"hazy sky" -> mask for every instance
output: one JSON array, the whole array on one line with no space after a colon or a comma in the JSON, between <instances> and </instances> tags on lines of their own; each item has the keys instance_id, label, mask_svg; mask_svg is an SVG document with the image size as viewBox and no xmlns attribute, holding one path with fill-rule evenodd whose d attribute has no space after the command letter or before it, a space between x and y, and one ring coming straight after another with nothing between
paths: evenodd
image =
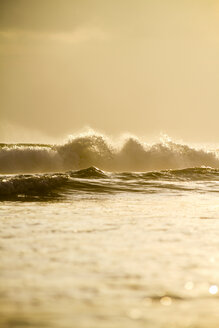
<instances>
[{"instance_id":1,"label":"hazy sky","mask_svg":"<svg viewBox=\"0 0 219 328\"><path fill-rule=\"evenodd\" d=\"M202 141L219 142L219 0L70 0L0 0L0 142L10 140L12 133L15 138L20 138L20 130L30 139L38 132L55 138L75 131L86 126L108 133L116 134L128 131L132 133L149 136L165 132L171 136L190 141Z\"/></svg>"}]
</instances>

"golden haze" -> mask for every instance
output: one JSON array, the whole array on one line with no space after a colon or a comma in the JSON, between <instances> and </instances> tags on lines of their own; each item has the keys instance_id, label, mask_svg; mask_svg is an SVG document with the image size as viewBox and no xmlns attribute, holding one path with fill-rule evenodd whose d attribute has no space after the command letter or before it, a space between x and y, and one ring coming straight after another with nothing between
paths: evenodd
<instances>
[{"instance_id":1,"label":"golden haze","mask_svg":"<svg viewBox=\"0 0 219 328\"><path fill-rule=\"evenodd\" d=\"M40 0L36 1L20 0L14 1L0 0L0 135L1 141L11 141L11 130L15 140L20 131L24 130L31 142L31 131L37 131L36 135L45 134L50 138L65 135L86 126L113 134L127 131L148 136L164 132L172 136L190 141L215 141L219 136L218 122L219 118L219 6L216 0L177 1L163 0L112 1L56 0Z\"/></svg>"}]
</instances>

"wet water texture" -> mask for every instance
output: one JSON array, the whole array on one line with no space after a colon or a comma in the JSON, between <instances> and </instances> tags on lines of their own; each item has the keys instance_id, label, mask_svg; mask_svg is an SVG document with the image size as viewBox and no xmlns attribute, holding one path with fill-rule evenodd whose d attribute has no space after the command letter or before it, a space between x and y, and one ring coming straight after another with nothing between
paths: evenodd
<instances>
[{"instance_id":1,"label":"wet water texture","mask_svg":"<svg viewBox=\"0 0 219 328\"><path fill-rule=\"evenodd\" d=\"M126 139L120 146L112 143L104 135L78 135L62 145L30 144L0 145L0 327L72 328L218 328L219 322L218 306L219 302L219 197L219 167L218 150L195 148L168 140L152 145L148 145L133 137Z\"/></svg>"},{"instance_id":2,"label":"wet water texture","mask_svg":"<svg viewBox=\"0 0 219 328\"><path fill-rule=\"evenodd\" d=\"M104 193L94 192L86 189L82 192L64 193L64 197L48 199L18 198L1 202L0 237L0 327L75 327L79 328L132 327L218 327L219 318L218 311L219 262L218 247L219 219L218 212L219 208L217 192L182 191L169 189L159 193L124 192Z\"/></svg>"}]
</instances>

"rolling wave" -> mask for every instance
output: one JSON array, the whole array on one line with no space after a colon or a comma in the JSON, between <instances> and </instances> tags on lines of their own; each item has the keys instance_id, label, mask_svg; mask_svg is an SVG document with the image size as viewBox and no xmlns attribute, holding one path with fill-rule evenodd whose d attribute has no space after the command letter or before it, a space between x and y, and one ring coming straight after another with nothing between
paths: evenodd
<instances>
[{"instance_id":1,"label":"rolling wave","mask_svg":"<svg viewBox=\"0 0 219 328\"><path fill-rule=\"evenodd\" d=\"M143 193L172 192L194 191L203 192L219 192L218 184L219 178L219 169L207 168L190 168L178 170L168 170L148 172L133 172L113 173L106 172L94 167L77 171L71 171L64 173L36 174L4 175L0 177L0 200L9 199L12 197L33 196L44 197L60 197L69 193L78 192L112 193L117 192L139 192Z\"/></svg>"},{"instance_id":2,"label":"rolling wave","mask_svg":"<svg viewBox=\"0 0 219 328\"><path fill-rule=\"evenodd\" d=\"M178 143L168 140L164 140L158 143L151 145L145 143L134 137L127 137L122 144L114 143L104 136L99 134L94 133L90 134L77 135L62 145L47 145L31 144L27 145L23 144L10 145L4 144L0 145L0 174L27 173L64 172L68 170L78 170L93 166L100 168L101 170L122 172L127 171L131 172L136 171L140 172L169 169L182 169L192 167L199 167L203 166L215 168L219 168L219 156L218 151L193 148L187 145Z\"/></svg>"}]
</instances>

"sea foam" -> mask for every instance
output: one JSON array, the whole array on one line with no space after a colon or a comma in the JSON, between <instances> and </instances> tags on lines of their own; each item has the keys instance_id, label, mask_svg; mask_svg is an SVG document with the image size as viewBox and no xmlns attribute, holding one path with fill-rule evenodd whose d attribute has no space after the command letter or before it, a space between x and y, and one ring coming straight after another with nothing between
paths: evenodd
<instances>
[{"instance_id":1,"label":"sea foam","mask_svg":"<svg viewBox=\"0 0 219 328\"><path fill-rule=\"evenodd\" d=\"M35 145L2 145L0 149L0 174L24 173L63 172L67 170L78 170L92 166L108 171L143 171L170 169L179 169L204 166L206 167L219 168L219 160L218 151L214 151L202 148L195 148L185 144L174 142L170 140L162 140L151 145L146 143L135 137L128 137L121 143L112 142L111 140L103 135L94 133L76 135L63 144L57 145Z\"/></svg>"}]
</instances>

